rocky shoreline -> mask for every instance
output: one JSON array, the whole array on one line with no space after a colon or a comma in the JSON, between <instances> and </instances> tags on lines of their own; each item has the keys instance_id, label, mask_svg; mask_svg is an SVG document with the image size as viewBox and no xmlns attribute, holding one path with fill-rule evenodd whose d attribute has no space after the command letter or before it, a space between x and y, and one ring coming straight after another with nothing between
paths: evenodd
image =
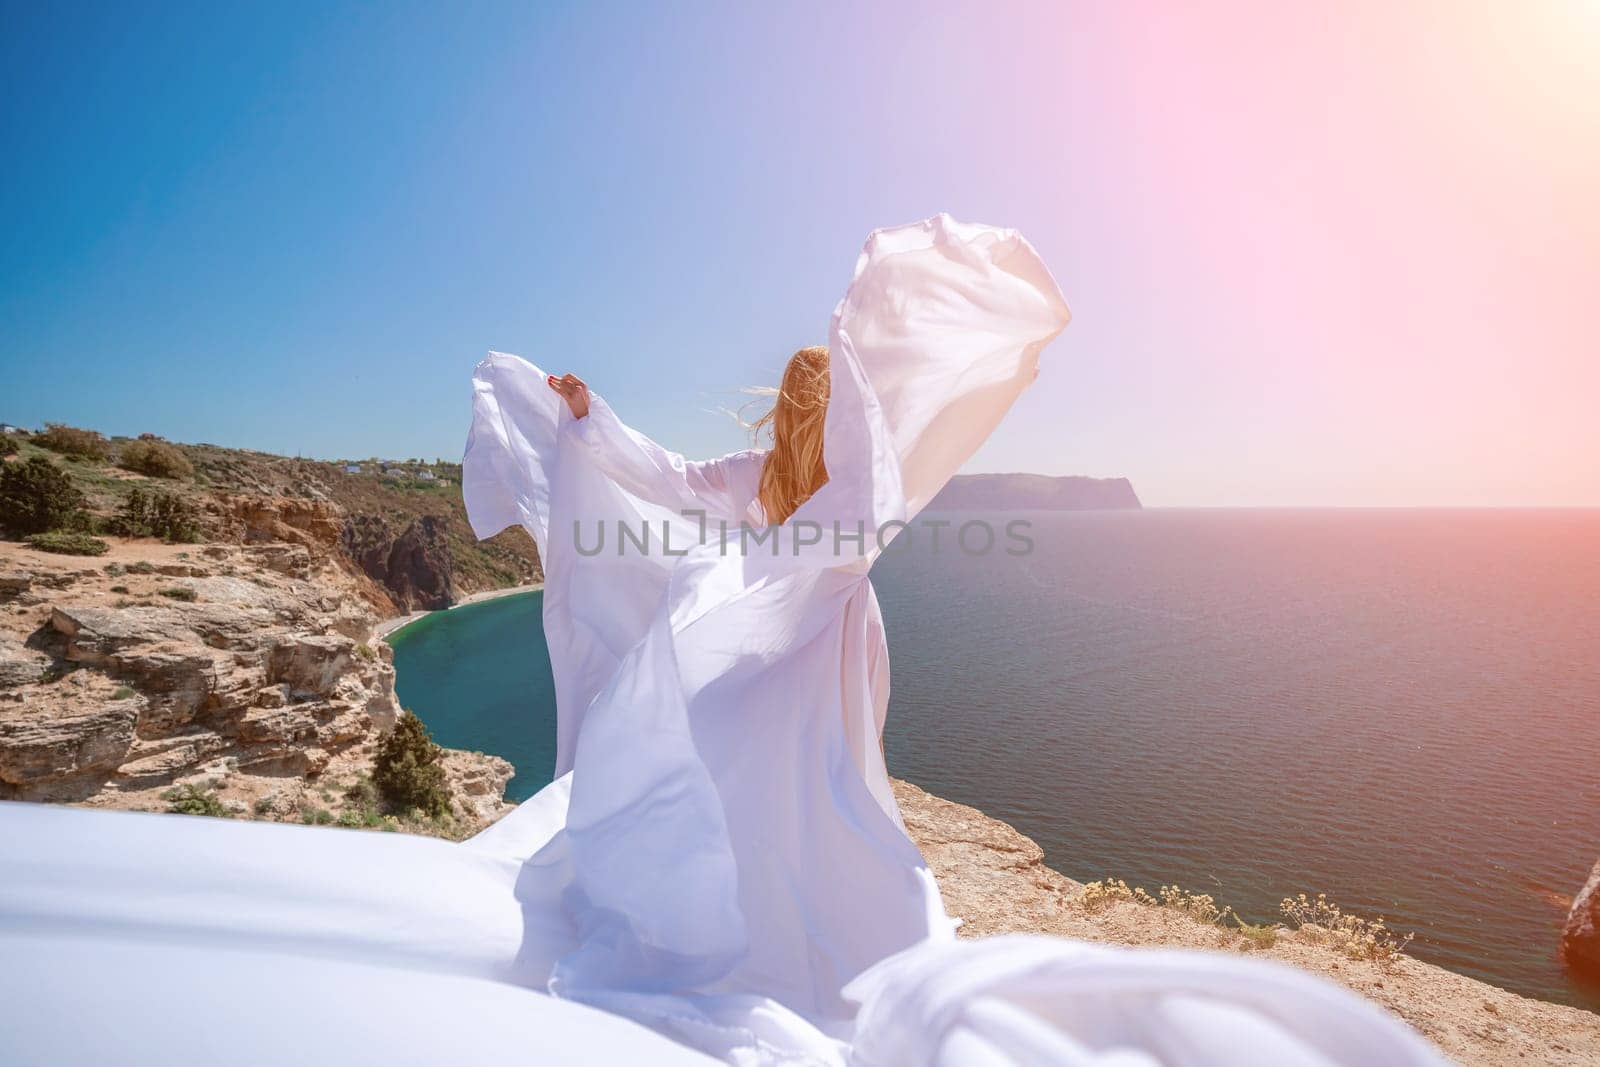
<instances>
[{"instance_id":1,"label":"rocky shoreline","mask_svg":"<svg viewBox=\"0 0 1600 1067\"><path fill-rule=\"evenodd\" d=\"M500 589L486 590L470 594L445 608L418 610L384 619L375 625L374 634L376 638L385 639L399 630L439 610L451 610L468 605L515 595L534 592L543 588L543 581L538 581Z\"/></svg>"}]
</instances>

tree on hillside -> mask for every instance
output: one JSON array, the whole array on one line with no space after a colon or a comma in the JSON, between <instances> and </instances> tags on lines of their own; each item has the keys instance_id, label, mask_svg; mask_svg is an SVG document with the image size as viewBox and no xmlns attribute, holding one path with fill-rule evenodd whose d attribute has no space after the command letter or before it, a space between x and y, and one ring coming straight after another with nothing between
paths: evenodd
<instances>
[{"instance_id":1,"label":"tree on hillside","mask_svg":"<svg viewBox=\"0 0 1600 1067\"><path fill-rule=\"evenodd\" d=\"M170 542L194 542L200 539L199 518L193 507L175 493L167 492L146 493L143 489L135 488L128 495L112 525L116 532L129 537L158 537Z\"/></svg>"},{"instance_id":2,"label":"tree on hillside","mask_svg":"<svg viewBox=\"0 0 1600 1067\"><path fill-rule=\"evenodd\" d=\"M71 477L52 461L42 456L34 456L24 462L6 463L0 471L0 524L16 534L33 534L69 526L85 503L84 495L73 485Z\"/></svg>"},{"instance_id":3,"label":"tree on hillside","mask_svg":"<svg viewBox=\"0 0 1600 1067\"><path fill-rule=\"evenodd\" d=\"M449 813L449 801L446 791L441 749L433 742L421 720L409 712L403 712L393 729L380 740L374 762L373 783L387 802L397 811L419 810L431 816L441 816Z\"/></svg>"},{"instance_id":4,"label":"tree on hillside","mask_svg":"<svg viewBox=\"0 0 1600 1067\"><path fill-rule=\"evenodd\" d=\"M74 427L58 423L47 423L44 431L34 436L32 441L42 447L69 457L101 461L109 458L109 441L98 432Z\"/></svg>"},{"instance_id":5,"label":"tree on hillside","mask_svg":"<svg viewBox=\"0 0 1600 1067\"><path fill-rule=\"evenodd\" d=\"M194 467L178 448L166 442L141 437L122 446L117 462L120 467L153 477L171 479L187 479L194 475Z\"/></svg>"}]
</instances>

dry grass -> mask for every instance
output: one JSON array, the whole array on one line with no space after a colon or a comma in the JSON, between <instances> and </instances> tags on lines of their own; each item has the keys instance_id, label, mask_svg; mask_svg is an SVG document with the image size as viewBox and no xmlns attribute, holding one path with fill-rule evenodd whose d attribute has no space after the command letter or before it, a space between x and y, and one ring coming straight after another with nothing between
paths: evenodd
<instances>
[{"instance_id":1,"label":"dry grass","mask_svg":"<svg viewBox=\"0 0 1600 1067\"><path fill-rule=\"evenodd\" d=\"M1141 887L1131 886L1119 878L1086 883L1078 900L1080 906L1087 912L1094 913L1114 903L1127 902L1144 906L1164 908L1197 921L1213 925L1220 925L1234 915L1231 908L1218 905L1211 895L1191 892L1175 885L1162 885L1154 896Z\"/></svg>"},{"instance_id":2,"label":"dry grass","mask_svg":"<svg viewBox=\"0 0 1600 1067\"><path fill-rule=\"evenodd\" d=\"M1411 932L1401 936L1388 929L1382 917L1372 920L1346 913L1320 893L1313 899L1302 893L1296 897L1283 899L1279 910L1306 936L1318 943L1329 945L1352 959L1370 960L1380 963L1391 962L1404 954L1414 936Z\"/></svg>"},{"instance_id":3,"label":"dry grass","mask_svg":"<svg viewBox=\"0 0 1600 1067\"><path fill-rule=\"evenodd\" d=\"M1272 948L1277 944L1280 927L1278 924L1250 924L1234 913L1233 920L1238 931L1245 940L1244 947L1248 950L1263 950Z\"/></svg>"},{"instance_id":4,"label":"dry grass","mask_svg":"<svg viewBox=\"0 0 1600 1067\"><path fill-rule=\"evenodd\" d=\"M1388 928L1383 918L1371 919L1345 912L1321 894L1313 898L1303 894L1282 900L1279 911L1309 941L1332 948L1351 959L1372 961L1381 965L1391 964L1405 954L1414 934L1399 935ZM1231 907L1219 905L1210 894L1194 893L1175 885L1164 885L1153 895L1120 879L1108 879L1086 883L1076 903L1087 914L1097 913L1116 903L1128 903L1165 910L1208 925L1223 927L1230 922L1244 941L1243 948L1270 948L1276 944L1281 924L1252 924L1242 919Z\"/></svg>"}]
</instances>

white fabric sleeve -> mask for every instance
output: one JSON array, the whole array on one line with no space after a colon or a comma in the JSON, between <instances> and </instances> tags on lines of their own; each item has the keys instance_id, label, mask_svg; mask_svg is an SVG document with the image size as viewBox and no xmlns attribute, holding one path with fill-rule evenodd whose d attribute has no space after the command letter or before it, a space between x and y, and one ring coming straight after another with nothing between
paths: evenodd
<instances>
[{"instance_id":1,"label":"white fabric sleeve","mask_svg":"<svg viewBox=\"0 0 1600 1067\"><path fill-rule=\"evenodd\" d=\"M749 501L740 497L749 490L736 484L733 468L738 464L759 462L758 453L745 451L706 461L688 460L624 424L601 396L591 391L588 416L576 420L567 413L560 430L565 439L576 441L599 468L623 490L648 503L678 511L702 509L713 516L738 518Z\"/></svg>"},{"instance_id":2,"label":"white fabric sleeve","mask_svg":"<svg viewBox=\"0 0 1600 1067\"><path fill-rule=\"evenodd\" d=\"M763 454L749 450L702 462L687 460L621 423L603 398L591 392L590 412L586 418L574 420L564 400L549 387L544 370L514 355L492 352L477 366L473 378L473 416L463 463L463 497L471 525L479 539L490 537L511 525L522 525L534 538L543 559L548 555L552 482L561 456L584 458L621 489L644 502L673 511L700 510L738 522L753 495Z\"/></svg>"},{"instance_id":3,"label":"white fabric sleeve","mask_svg":"<svg viewBox=\"0 0 1600 1067\"><path fill-rule=\"evenodd\" d=\"M1059 288L1035 250L1018 231L960 223L944 214L916 224L874 232L859 257L851 286L835 311L830 337L832 395L826 423L825 462L835 480L853 483L841 497L851 517L870 512L880 521L913 518L992 433L1020 394L1037 377L1040 353L1069 323L1071 315Z\"/></svg>"},{"instance_id":4,"label":"white fabric sleeve","mask_svg":"<svg viewBox=\"0 0 1600 1067\"><path fill-rule=\"evenodd\" d=\"M557 453L560 417L567 405L547 386L543 372L520 357L492 351L474 370L472 420L463 460L463 498L469 521L477 538L486 539L513 525L522 525L535 540L542 560L547 556L549 524L551 469Z\"/></svg>"}]
</instances>

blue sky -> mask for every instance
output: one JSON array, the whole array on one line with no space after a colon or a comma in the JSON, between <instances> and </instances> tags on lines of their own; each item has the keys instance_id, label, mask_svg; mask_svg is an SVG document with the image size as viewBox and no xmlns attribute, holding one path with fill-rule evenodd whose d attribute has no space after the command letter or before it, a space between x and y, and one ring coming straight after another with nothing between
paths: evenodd
<instances>
[{"instance_id":1,"label":"blue sky","mask_svg":"<svg viewBox=\"0 0 1600 1067\"><path fill-rule=\"evenodd\" d=\"M1328 250L1364 218L1362 204L1296 195L1263 165L1317 168L1401 143L1407 131L1383 123L1394 102L1338 113L1368 25L1309 25L1272 16L1273 5L1224 4L1206 20L1225 28L1200 47L1180 5L352 4L6 4L0 44L0 372L0 419L33 426L46 420L313 456L459 456L467 424L470 368L491 347L585 376L634 425L692 456L741 447L745 435L716 409L739 404L738 386L773 382L790 350L820 340L867 231L939 212L1023 229L1053 268L1077 314L1034 388L970 469L1128 475L1152 503L1600 503L1600 475L1569 458L1600 440L1569 392L1597 384L1570 350L1577 330L1413 344L1368 356L1419 397L1464 342L1486 368L1512 350L1547 371L1553 387L1528 398L1511 457L1478 441L1486 412L1478 392L1439 407L1440 433L1418 434L1411 400L1372 400L1386 387L1323 374L1344 345L1384 342L1349 329L1331 340L1317 319L1382 298L1422 257L1369 248L1373 271L1328 271ZM1586 227L1508 298L1507 316L1577 322L1582 273L1598 262ZM1454 287L1419 294L1416 315L1440 323L1497 277L1446 243ZM1458 160L1418 156L1407 209L1450 233L1474 204L1431 205L1424 178ZM1592 108L1550 118L1562 138L1596 131ZM1556 197L1594 176L1592 152L1560 173ZM1325 123L1331 134L1284 140L1279 122ZM1525 474L1564 458L1562 477L1530 485ZM1509 209L1488 225L1525 226Z\"/></svg>"}]
</instances>

